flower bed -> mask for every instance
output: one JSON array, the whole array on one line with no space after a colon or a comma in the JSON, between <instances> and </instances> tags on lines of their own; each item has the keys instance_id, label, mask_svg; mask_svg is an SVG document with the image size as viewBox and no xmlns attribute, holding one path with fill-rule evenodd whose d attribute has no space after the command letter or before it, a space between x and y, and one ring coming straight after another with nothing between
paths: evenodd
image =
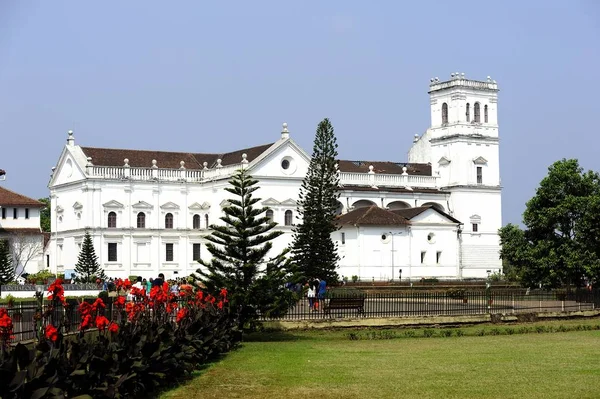
<instances>
[{"instance_id":1,"label":"flower bed","mask_svg":"<svg viewBox=\"0 0 600 399\"><path fill-rule=\"evenodd\" d=\"M50 308L40 313L38 327L41 337L34 348L30 349L21 344L11 347L12 321L4 309L0 309L0 382L0 394L1 398L33 398L94 397L140 397L166 388L185 378L209 360L233 348L241 336L227 306L227 293L224 289L217 298L201 291L183 290L178 298L163 291L161 287L154 287L148 297L143 290L134 290L132 302L121 296L114 298L115 312L107 312L106 305L100 297L93 302L82 302L77 305L80 318L79 330L73 336L65 337L65 332L72 321L66 319L66 312L56 311L67 304L61 282L59 279L49 287ZM122 286L130 285L128 280L117 282Z\"/></svg>"}]
</instances>

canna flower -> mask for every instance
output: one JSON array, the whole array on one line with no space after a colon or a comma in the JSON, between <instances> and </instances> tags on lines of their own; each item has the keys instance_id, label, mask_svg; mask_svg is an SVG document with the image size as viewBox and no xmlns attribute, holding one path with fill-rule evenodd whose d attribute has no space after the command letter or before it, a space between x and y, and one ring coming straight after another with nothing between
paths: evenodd
<instances>
[{"instance_id":1,"label":"canna flower","mask_svg":"<svg viewBox=\"0 0 600 399\"><path fill-rule=\"evenodd\" d=\"M45 333L45 337L53 342L56 342L58 338L58 330L52 325L50 324L46 326Z\"/></svg>"}]
</instances>

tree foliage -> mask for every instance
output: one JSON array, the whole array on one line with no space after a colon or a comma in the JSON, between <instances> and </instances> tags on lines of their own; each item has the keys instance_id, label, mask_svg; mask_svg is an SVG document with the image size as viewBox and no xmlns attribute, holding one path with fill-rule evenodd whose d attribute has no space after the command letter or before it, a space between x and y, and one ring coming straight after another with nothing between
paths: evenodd
<instances>
[{"instance_id":1,"label":"tree foliage","mask_svg":"<svg viewBox=\"0 0 600 399\"><path fill-rule=\"evenodd\" d=\"M339 181L337 166L337 145L333 127L326 117L317 127L312 156L308 171L303 181L300 191L298 205L298 212L302 218L302 222L294 230L293 254L294 261L305 278L311 279L315 278L324 279L330 283L338 281L336 270L339 259L337 251L337 245L330 235L338 229L335 222L337 214L339 193L338 189Z\"/></svg>"},{"instance_id":2,"label":"tree foliage","mask_svg":"<svg viewBox=\"0 0 600 399\"><path fill-rule=\"evenodd\" d=\"M103 270L98 263L98 258L95 252L91 236L88 231L86 231L78 258L78 261L75 267L75 271L77 275L77 281L83 283L94 283L98 277L103 280L106 278Z\"/></svg>"},{"instance_id":3,"label":"tree foliage","mask_svg":"<svg viewBox=\"0 0 600 399\"><path fill-rule=\"evenodd\" d=\"M12 260L12 257L9 250L9 243L5 240L0 240L0 285L9 283L15 280L15 271Z\"/></svg>"},{"instance_id":4,"label":"tree foliage","mask_svg":"<svg viewBox=\"0 0 600 399\"><path fill-rule=\"evenodd\" d=\"M285 314L295 299L293 293L283 287L291 277L290 261L287 256L289 251L285 250L271 258L268 257L273 245L273 241L283 233L272 229L277 225L266 216L267 207L254 207L261 200L252 196L258 188L257 183L245 170L238 170L225 190L234 196L223 209L225 216L220 218L224 225L211 225L212 234L206 238L208 242L206 246L213 258L209 261L199 260L204 267L197 270L194 278L204 284L207 292L216 295L224 288L228 290L231 311L238 317L240 327L247 329L255 327L260 315L276 317Z\"/></svg>"},{"instance_id":5,"label":"tree foliage","mask_svg":"<svg viewBox=\"0 0 600 399\"><path fill-rule=\"evenodd\" d=\"M50 198L41 198L37 200L45 205L40 209L40 227L43 232L51 232L51 202Z\"/></svg>"},{"instance_id":6,"label":"tree foliage","mask_svg":"<svg viewBox=\"0 0 600 399\"><path fill-rule=\"evenodd\" d=\"M542 180L534 196L527 203L523 218L525 231L510 223L499 231L502 246L501 257L516 270L524 285L554 287L564 285L582 286L586 281L598 281L600 277L600 176L595 172L590 171L584 172L576 159L563 159L550 166L548 175Z\"/></svg>"}]
</instances>

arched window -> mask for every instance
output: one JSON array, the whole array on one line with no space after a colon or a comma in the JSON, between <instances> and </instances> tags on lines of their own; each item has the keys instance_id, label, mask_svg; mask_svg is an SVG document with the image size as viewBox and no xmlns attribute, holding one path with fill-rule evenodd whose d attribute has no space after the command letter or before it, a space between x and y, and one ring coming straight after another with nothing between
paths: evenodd
<instances>
[{"instance_id":1,"label":"arched window","mask_svg":"<svg viewBox=\"0 0 600 399\"><path fill-rule=\"evenodd\" d=\"M287 210L286 212L285 210L285 225L287 226L291 226L293 223L293 214L291 210Z\"/></svg>"},{"instance_id":2,"label":"arched window","mask_svg":"<svg viewBox=\"0 0 600 399\"><path fill-rule=\"evenodd\" d=\"M270 209L266 211L266 216L269 220L271 222L275 221L274 220L274 214L273 210L270 210Z\"/></svg>"},{"instance_id":3,"label":"arched window","mask_svg":"<svg viewBox=\"0 0 600 399\"><path fill-rule=\"evenodd\" d=\"M479 123L480 123L480 105L477 101L474 105L474 122Z\"/></svg>"},{"instance_id":4,"label":"arched window","mask_svg":"<svg viewBox=\"0 0 600 399\"><path fill-rule=\"evenodd\" d=\"M484 108L484 123L488 123L488 105L485 105Z\"/></svg>"},{"instance_id":5,"label":"arched window","mask_svg":"<svg viewBox=\"0 0 600 399\"><path fill-rule=\"evenodd\" d=\"M117 220L117 216L115 212L109 212L108 217L108 228L116 228Z\"/></svg>"},{"instance_id":6,"label":"arched window","mask_svg":"<svg viewBox=\"0 0 600 399\"><path fill-rule=\"evenodd\" d=\"M208 230L209 226L209 215L207 214L205 214L205 221L206 227Z\"/></svg>"},{"instance_id":7,"label":"arched window","mask_svg":"<svg viewBox=\"0 0 600 399\"><path fill-rule=\"evenodd\" d=\"M468 102L466 105L466 121L469 122L470 122L470 105Z\"/></svg>"},{"instance_id":8,"label":"arched window","mask_svg":"<svg viewBox=\"0 0 600 399\"><path fill-rule=\"evenodd\" d=\"M172 229L173 227L173 214L171 213L167 213L165 216L165 228L168 229Z\"/></svg>"},{"instance_id":9,"label":"arched window","mask_svg":"<svg viewBox=\"0 0 600 399\"><path fill-rule=\"evenodd\" d=\"M448 107L447 103L443 103L442 106L442 124L447 124L448 122Z\"/></svg>"},{"instance_id":10,"label":"arched window","mask_svg":"<svg viewBox=\"0 0 600 399\"><path fill-rule=\"evenodd\" d=\"M196 214L193 217L193 229L199 229L201 228L200 224L201 218L200 220L200 215Z\"/></svg>"},{"instance_id":11,"label":"arched window","mask_svg":"<svg viewBox=\"0 0 600 399\"><path fill-rule=\"evenodd\" d=\"M137 215L137 228L145 228L145 215L143 212L139 212Z\"/></svg>"}]
</instances>

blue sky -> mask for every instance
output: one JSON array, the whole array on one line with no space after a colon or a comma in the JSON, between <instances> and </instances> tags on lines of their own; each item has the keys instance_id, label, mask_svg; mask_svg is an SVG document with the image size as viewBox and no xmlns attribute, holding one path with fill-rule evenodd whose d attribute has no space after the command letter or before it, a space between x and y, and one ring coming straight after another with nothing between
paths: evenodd
<instances>
[{"instance_id":1,"label":"blue sky","mask_svg":"<svg viewBox=\"0 0 600 399\"><path fill-rule=\"evenodd\" d=\"M36 198L46 196L50 171L57 161L69 129L75 130L76 143L88 146L206 152L224 151L271 142L278 139L282 121L288 122L292 137L310 153L316 123L328 116L335 126L341 158L405 161L414 133L423 133L429 125L428 81L432 77L448 78L451 72L464 72L469 78L482 79L489 75L500 84L499 108L504 222L520 222L523 209L551 163L564 157L578 158L585 169L600 170L600 159L596 155L600 143L598 94L600 90L600 1L409 1L253 1L211 2L187 1L108 1L100 2L28 0L0 2L0 167L9 172L3 186Z\"/></svg>"}]
</instances>

